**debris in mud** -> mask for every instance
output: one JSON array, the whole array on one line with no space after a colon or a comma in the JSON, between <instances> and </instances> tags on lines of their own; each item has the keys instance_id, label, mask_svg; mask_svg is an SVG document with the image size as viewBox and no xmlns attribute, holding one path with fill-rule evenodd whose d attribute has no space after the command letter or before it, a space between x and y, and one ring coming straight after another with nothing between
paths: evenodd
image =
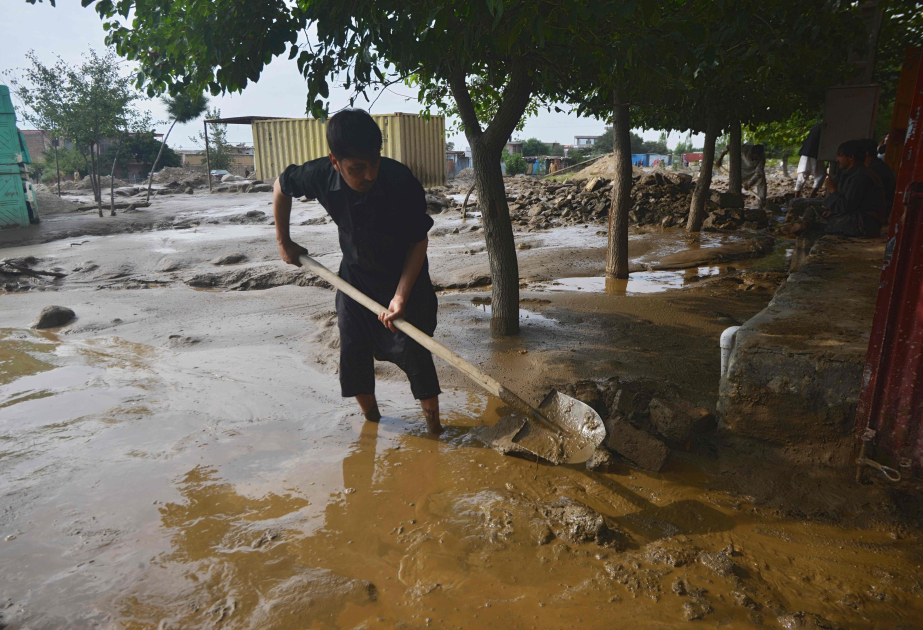
<instances>
[{"instance_id":1,"label":"debris in mud","mask_svg":"<svg viewBox=\"0 0 923 630\"><path fill-rule=\"evenodd\" d=\"M227 217L227 222L235 224L240 224L261 223L269 220L270 219L265 212L258 210L251 210L247 212L239 214L231 215Z\"/></svg>"},{"instance_id":2,"label":"debris in mud","mask_svg":"<svg viewBox=\"0 0 923 630\"><path fill-rule=\"evenodd\" d=\"M652 398L649 407L649 415L650 423L657 433L667 439L677 443L684 443L694 434L703 434L712 431L718 426L713 413L706 409L697 407L686 401L678 401L670 402L657 398Z\"/></svg>"},{"instance_id":3,"label":"debris in mud","mask_svg":"<svg viewBox=\"0 0 923 630\"><path fill-rule=\"evenodd\" d=\"M610 472L617 464L617 463L611 452L603 448L597 449L586 463L587 470L598 472Z\"/></svg>"},{"instance_id":4,"label":"debris in mud","mask_svg":"<svg viewBox=\"0 0 923 630\"><path fill-rule=\"evenodd\" d=\"M238 264L247 261L248 257L244 254L240 253L234 253L232 254L226 254L217 258L212 261L212 264L217 266Z\"/></svg>"},{"instance_id":5,"label":"debris in mud","mask_svg":"<svg viewBox=\"0 0 923 630\"><path fill-rule=\"evenodd\" d=\"M195 288L220 289L235 291L262 290L287 285L291 285L304 287L313 286L332 290L331 284L302 270L270 268L262 267L230 270L225 272L198 274L185 281L187 285Z\"/></svg>"},{"instance_id":6,"label":"debris in mud","mask_svg":"<svg viewBox=\"0 0 923 630\"><path fill-rule=\"evenodd\" d=\"M606 421L607 436L605 444L612 451L624 457L643 469L658 472L662 470L670 456L670 450L664 443L647 433L634 427L625 418L617 417Z\"/></svg>"},{"instance_id":7,"label":"debris in mud","mask_svg":"<svg viewBox=\"0 0 923 630\"><path fill-rule=\"evenodd\" d=\"M32 256L12 258L0 261L0 281L4 290L8 292L16 292L27 291L31 289L47 289L55 279L64 278L67 274L57 271L50 271L32 268L42 261Z\"/></svg>"},{"instance_id":8,"label":"debris in mud","mask_svg":"<svg viewBox=\"0 0 923 630\"><path fill-rule=\"evenodd\" d=\"M692 621L701 619L710 614L714 613L714 609L708 602L703 599L697 599L692 601L684 602L683 607L684 615L684 619L688 621Z\"/></svg>"},{"instance_id":9,"label":"debris in mud","mask_svg":"<svg viewBox=\"0 0 923 630\"><path fill-rule=\"evenodd\" d=\"M428 214L439 214L459 204L453 199L448 197L444 194L445 188L441 187L427 188L425 197L426 201Z\"/></svg>"},{"instance_id":10,"label":"debris in mud","mask_svg":"<svg viewBox=\"0 0 923 630\"><path fill-rule=\"evenodd\" d=\"M719 551L705 552L700 553L698 559L700 563L708 568L718 576L727 578L740 573L738 566L731 558L733 551L732 547L728 547Z\"/></svg>"},{"instance_id":11,"label":"debris in mud","mask_svg":"<svg viewBox=\"0 0 923 630\"><path fill-rule=\"evenodd\" d=\"M611 191L611 179L599 175L586 181L573 179L567 181L541 180L526 176L515 176L506 181L510 212L513 222L529 230L550 228L559 225L575 225L608 220ZM684 225L687 220L694 184L688 173L656 171L652 172L635 171L633 177L632 206L628 216L632 225L656 225L667 227ZM765 228L770 223L766 212L755 208L745 209L743 197L715 192L705 205L708 213L703 230L724 229L728 230ZM468 191L464 185L448 188L451 194L463 194Z\"/></svg>"},{"instance_id":12,"label":"debris in mud","mask_svg":"<svg viewBox=\"0 0 923 630\"><path fill-rule=\"evenodd\" d=\"M57 328L66 324L76 317L75 312L67 307L57 306L50 306L43 308L36 320L31 327L34 329Z\"/></svg>"},{"instance_id":13,"label":"debris in mud","mask_svg":"<svg viewBox=\"0 0 923 630\"><path fill-rule=\"evenodd\" d=\"M598 545L619 551L623 551L628 545L630 541L629 536L607 521L605 517L582 503L566 497L562 497L548 506L540 506L539 511L546 519L555 536L567 542L578 544L593 542Z\"/></svg>"}]
</instances>

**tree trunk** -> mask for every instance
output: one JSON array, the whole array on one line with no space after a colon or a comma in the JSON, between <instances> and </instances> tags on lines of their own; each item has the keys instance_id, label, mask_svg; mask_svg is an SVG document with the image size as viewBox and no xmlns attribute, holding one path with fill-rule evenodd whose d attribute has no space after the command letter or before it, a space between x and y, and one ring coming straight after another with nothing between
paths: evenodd
<instances>
[{"instance_id":1,"label":"tree trunk","mask_svg":"<svg viewBox=\"0 0 923 630\"><path fill-rule=\"evenodd\" d=\"M97 203L98 215L101 219L103 215L101 201L101 182L99 177L98 160L97 152L92 144L90 148L91 164L91 170L90 177L95 199Z\"/></svg>"},{"instance_id":2,"label":"tree trunk","mask_svg":"<svg viewBox=\"0 0 923 630\"><path fill-rule=\"evenodd\" d=\"M53 144L55 156L55 162L57 182L57 189L59 198L61 197L60 176L59 164L58 159L58 140L56 137L53 141Z\"/></svg>"},{"instance_id":3,"label":"tree trunk","mask_svg":"<svg viewBox=\"0 0 923 630\"><path fill-rule=\"evenodd\" d=\"M459 67L451 74L450 87L471 148L478 198L491 272L492 286L491 333L495 335L514 335L519 333L519 275L514 239L500 163L503 148L525 111L532 93L532 80L527 59L516 59L510 65L510 79L502 94L501 101L488 127L482 130L466 81L467 69Z\"/></svg>"},{"instance_id":4,"label":"tree trunk","mask_svg":"<svg viewBox=\"0 0 923 630\"><path fill-rule=\"evenodd\" d=\"M781 159L781 163L784 177L791 178L788 169L788 155L783 155Z\"/></svg>"},{"instance_id":5,"label":"tree trunk","mask_svg":"<svg viewBox=\"0 0 923 630\"><path fill-rule=\"evenodd\" d=\"M149 203L150 198L154 172L160 159L168 138L177 121L176 122L175 118L162 142L162 144L159 150L154 163L151 168L149 175L149 181L146 199L146 203ZM207 176L210 182L210 172Z\"/></svg>"},{"instance_id":6,"label":"tree trunk","mask_svg":"<svg viewBox=\"0 0 923 630\"><path fill-rule=\"evenodd\" d=\"M477 200L484 232L492 279L492 295L490 328L493 335L514 335L519 333L519 282L518 263L500 163L503 145L491 147L481 139L475 139L471 144L477 194Z\"/></svg>"},{"instance_id":7,"label":"tree trunk","mask_svg":"<svg viewBox=\"0 0 923 630\"><path fill-rule=\"evenodd\" d=\"M731 193L742 194L742 149L741 126L739 121L733 120L729 127L728 155L729 159L728 191Z\"/></svg>"},{"instance_id":8,"label":"tree trunk","mask_svg":"<svg viewBox=\"0 0 923 630\"><path fill-rule=\"evenodd\" d=\"M112 165L110 176L110 216L116 216L114 197L114 172L120 151L123 138L124 136L120 135L116 153Z\"/></svg>"},{"instance_id":9,"label":"tree trunk","mask_svg":"<svg viewBox=\"0 0 923 630\"><path fill-rule=\"evenodd\" d=\"M688 232L699 232L705 219L705 206L709 195L715 157L715 145L719 130L717 122L711 118L707 123L706 128L702 162L696 186L691 200L689 216L686 228Z\"/></svg>"},{"instance_id":10,"label":"tree trunk","mask_svg":"<svg viewBox=\"0 0 923 630\"><path fill-rule=\"evenodd\" d=\"M614 94L613 127L614 172L609 219L608 242L606 266L606 278L626 279L629 277L628 252L629 211L631 202L632 176L630 133L630 113L628 104L621 103L618 94Z\"/></svg>"}]
</instances>

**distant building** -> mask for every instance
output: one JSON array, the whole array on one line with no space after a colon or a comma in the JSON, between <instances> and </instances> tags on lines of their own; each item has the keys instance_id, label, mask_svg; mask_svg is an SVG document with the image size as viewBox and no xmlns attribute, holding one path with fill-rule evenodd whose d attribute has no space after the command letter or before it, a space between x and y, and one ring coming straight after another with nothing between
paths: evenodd
<instances>
[{"instance_id":1,"label":"distant building","mask_svg":"<svg viewBox=\"0 0 923 630\"><path fill-rule=\"evenodd\" d=\"M581 148L590 147L594 145L600 136L575 136L575 148Z\"/></svg>"},{"instance_id":2,"label":"distant building","mask_svg":"<svg viewBox=\"0 0 923 630\"><path fill-rule=\"evenodd\" d=\"M255 171L254 150L252 145L241 144L239 145L230 146L231 154L230 158L232 167L239 167L236 169L229 169L233 171L246 169L251 173ZM204 167L206 164L206 154L204 149L180 149L175 151L181 158L183 167L189 166L194 167Z\"/></svg>"},{"instance_id":3,"label":"distant building","mask_svg":"<svg viewBox=\"0 0 923 630\"><path fill-rule=\"evenodd\" d=\"M518 141L511 141L506 144L506 149L508 153L512 155L517 154L522 154L523 150L523 143Z\"/></svg>"},{"instance_id":4,"label":"distant building","mask_svg":"<svg viewBox=\"0 0 923 630\"><path fill-rule=\"evenodd\" d=\"M44 131L38 130L22 130L21 132L24 137L30 156L34 163L42 161L45 153L53 150L52 139Z\"/></svg>"}]
</instances>

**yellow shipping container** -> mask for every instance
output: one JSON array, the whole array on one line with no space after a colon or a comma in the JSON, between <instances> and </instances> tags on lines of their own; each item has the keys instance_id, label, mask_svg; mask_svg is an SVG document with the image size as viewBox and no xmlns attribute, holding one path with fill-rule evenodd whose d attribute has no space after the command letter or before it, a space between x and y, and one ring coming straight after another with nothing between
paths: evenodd
<instances>
[{"instance_id":1,"label":"yellow shipping container","mask_svg":"<svg viewBox=\"0 0 923 630\"><path fill-rule=\"evenodd\" d=\"M445 125L443 116L431 116L428 120L416 114L397 113L372 116L382 130L383 140L382 154L407 165L425 187L444 186L446 181L445 150ZM308 118L294 119L280 119L256 120L252 123L255 160L257 175L261 180L272 180L291 164L300 164L329 154L326 138L326 124L316 119Z\"/></svg>"}]
</instances>

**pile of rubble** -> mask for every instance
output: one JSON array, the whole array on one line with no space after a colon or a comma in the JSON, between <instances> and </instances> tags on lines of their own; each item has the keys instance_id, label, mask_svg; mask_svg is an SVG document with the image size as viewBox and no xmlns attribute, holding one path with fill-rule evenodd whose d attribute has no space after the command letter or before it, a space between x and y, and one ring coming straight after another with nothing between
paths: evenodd
<instances>
[{"instance_id":1,"label":"pile of rubble","mask_svg":"<svg viewBox=\"0 0 923 630\"><path fill-rule=\"evenodd\" d=\"M428 215L439 214L454 208L460 205L452 198L447 196L445 193L454 194L454 187L434 187L425 189L426 196L427 210Z\"/></svg>"},{"instance_id":2,"label":"pile of rubble","mask_svg":"<svg viewBox=\"0 0 923 630\"><path fill-rule=\"evenodd\" d=\"M529 230L547 229L555 226L607 222L611 200L611 179L599 176L583 180L571 179L567 181L541 180L525 176L516 176L507 180L507 194L512 222ZM688 173L663 171L645 172L636 169L633 174L632 203L629 213L630 223L637 226L654 225L669 227L686 225L694 184ZM745 207L745 196L726 193L713 192L706 204L707 215L703 230L759 229L768 226L768 217L763 210ZM445 189L448 194L465 194L467 187L455 185Z\"/></svg>"}]
</instances>

